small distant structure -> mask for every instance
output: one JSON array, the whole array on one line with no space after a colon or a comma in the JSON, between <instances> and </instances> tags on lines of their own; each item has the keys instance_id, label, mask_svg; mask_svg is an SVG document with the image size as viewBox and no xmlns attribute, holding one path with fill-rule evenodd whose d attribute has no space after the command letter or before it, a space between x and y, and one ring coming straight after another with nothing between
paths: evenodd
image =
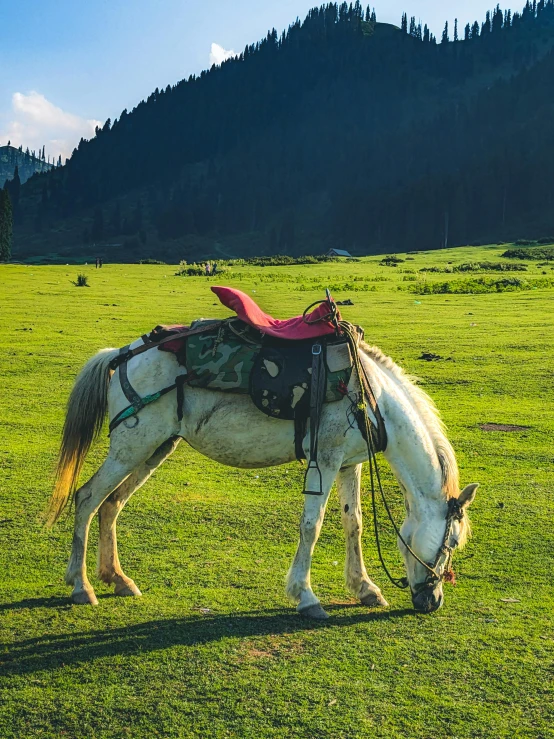
<instances>
[{"instance_id":1,"label":"small distant structure","mask_svg":"<svg viewBox=\"0 0 554 739\"><path fill-rule=\"evenodd\" d=\"M352 258L352 255L348 252L349 251L332 248L324 255L327 257L341 257Z\"/></svg>"}]
</instances>

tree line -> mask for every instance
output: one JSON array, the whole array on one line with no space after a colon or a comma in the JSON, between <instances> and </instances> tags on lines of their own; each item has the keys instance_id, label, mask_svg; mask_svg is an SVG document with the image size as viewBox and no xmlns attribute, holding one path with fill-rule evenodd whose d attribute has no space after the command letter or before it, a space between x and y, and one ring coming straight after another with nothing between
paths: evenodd
<instances>
[{"instance_id":1,"label":"tree line","mask_svg":"<svg viewBox=\"0 0 554 739\"><path fill-rule=\"evenodd\" d=\"M13 218L11 202L8 192L3 188L0 192L0 261L9 261L11 256L13 228Z\"/></svg>"},{"instance_id":2,"label":"tree line","mask_svg":"<svg viewBox=\"0 0 554 739\"><path fill-rule=\"evenodd\" d=\"M92 141L82 140L65 166L34 178L23 187L19 205L21 230L48 230L62 220L76 224L83 214L77 240L84 245L125 235L160 248L189 234L218 237L254 233L260 236L260 250L293 254L325 241L361 252L431 247L497 238L540 236L554 230L552 169L554 118L550 80L554 74L554 2L527 2L520 14L496 8L482 23L474 22L462 34L445 26L441 44L425 27L403 15L400 28L378 23L374 10L359 3L329 3L314 9L279 35L274 28L258 43L247 46L238 57L149 96L133 110L98 128Z\"/></svg>"}]
</instances>

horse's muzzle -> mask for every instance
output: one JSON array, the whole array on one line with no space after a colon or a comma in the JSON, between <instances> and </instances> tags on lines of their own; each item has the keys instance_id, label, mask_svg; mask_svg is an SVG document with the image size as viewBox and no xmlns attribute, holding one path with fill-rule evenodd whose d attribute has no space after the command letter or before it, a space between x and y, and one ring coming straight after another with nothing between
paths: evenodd
<instances>
[{"instance_id":1,"label":"horse's muzzle","mask_svg":"<svg viewBox=\"0 0 554 739\"><path fill-rule=\"evenodd\" d=\"M412 601L415 610L422 613L430 613L439 609L443 604L444 597L441 588L424 588L414 595L412 592Z\"/></svg>"}]
</instances>

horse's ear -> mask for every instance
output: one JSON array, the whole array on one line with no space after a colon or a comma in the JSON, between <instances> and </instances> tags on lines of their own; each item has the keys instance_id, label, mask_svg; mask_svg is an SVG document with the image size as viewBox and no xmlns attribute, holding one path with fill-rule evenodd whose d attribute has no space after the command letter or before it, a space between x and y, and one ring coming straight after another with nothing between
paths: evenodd
<instances>
[{"instance_id":1,"label":"horse's ear","mask_svg":"<svg viewBox=\"0 0 554 739\"><path fill-rule=\"evenodd\" d=\"M466 486L460 494L458 500L460 505L462 509L467 509L471 504L475 498L476 492L479 486L479 483L473 483Z\"/></svg>"}]
</instances>

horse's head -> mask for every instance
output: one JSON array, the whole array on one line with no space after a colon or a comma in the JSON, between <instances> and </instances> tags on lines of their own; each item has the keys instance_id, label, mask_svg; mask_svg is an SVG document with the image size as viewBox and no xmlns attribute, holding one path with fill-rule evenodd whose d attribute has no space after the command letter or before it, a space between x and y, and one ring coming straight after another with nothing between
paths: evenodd
<instances>
[{"instance_id":1,"label":"horse's head","mask_svg":"<svg viewBox=\"0 0 554 739\"><path fill-rule=\"evenodd\" d=\"M401 534L407 547L399 539L399 547L404 559L414 607L419 612L430 613L441 607L443 602L443 581L453 581L454 577L451 567L451 561L454 550L463 547L470 533L470 526L466 511L474 500L478 484L469 484L457 498L451 498L447 501L437 501L437 506L428 502L423 506L407 510L408 515L401 529Z\"/></svg>"}]
</instances>

